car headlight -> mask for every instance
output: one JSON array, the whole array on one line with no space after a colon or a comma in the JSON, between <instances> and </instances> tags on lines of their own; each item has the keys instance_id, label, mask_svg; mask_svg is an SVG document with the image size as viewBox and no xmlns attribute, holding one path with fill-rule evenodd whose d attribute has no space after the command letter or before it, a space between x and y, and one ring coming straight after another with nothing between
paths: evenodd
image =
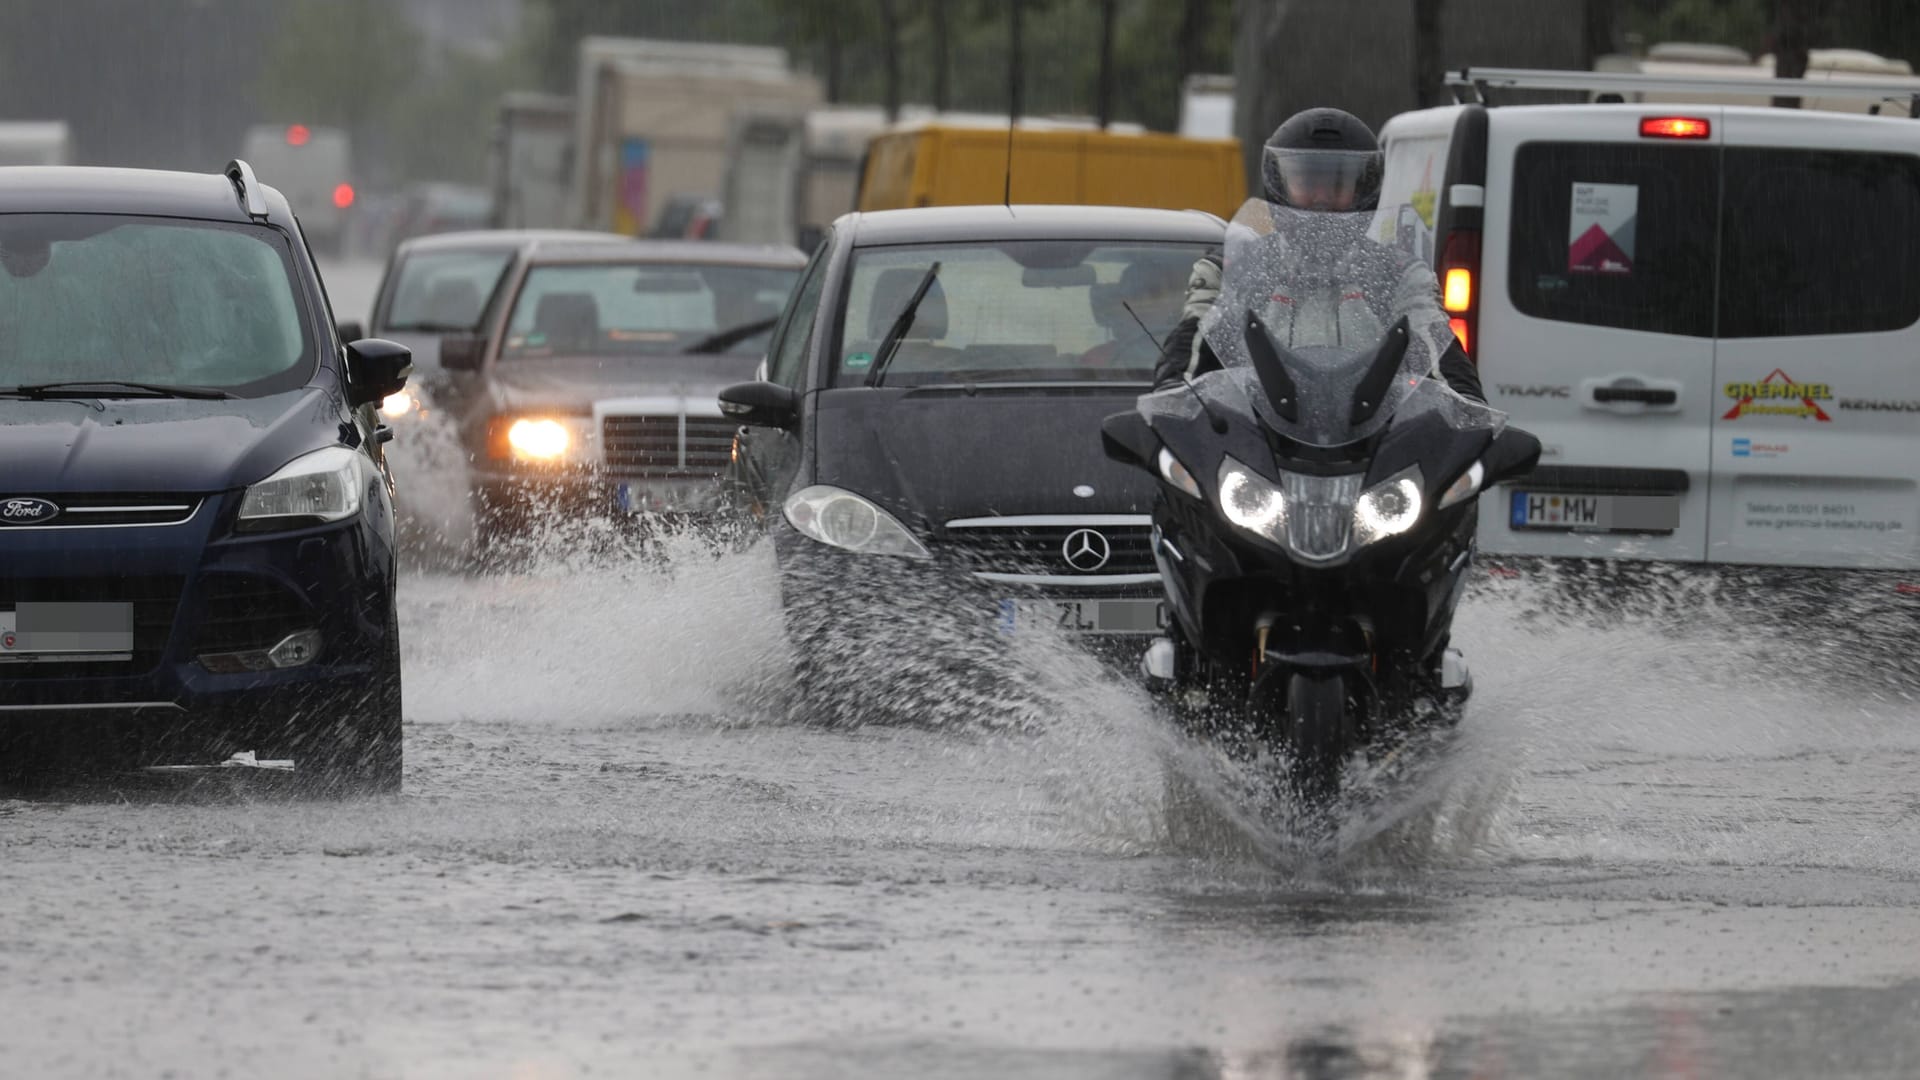
<instances>
[{"instance_id":1,"label":"car headlight","mask_svg":"<svg viewBox=\"0 0 1920 1080\"><path fill-rule=\"evenodd\" d=\"M901 523L873 502L852 492L826 485L814 485L796 492L785 501L784 512L789 523L804 535L819 542L854 552L924 559L930 558L929 551Z\"/></svg>"},{"instance_id":2,"label":"car headlight","mask_svg":"<svg viewBox=\"0 0 1920 1080\"><path fill-rule=\"evenodd\" d=\"M1422 476L1418 466L1412 466L1362 492L1354 504L1352 521L1353 535L1361 546L1408 532L1418 520L1422 511Z\"/></svg>"},{"instance_id":3,"label":"car headlight","mask_svg":"<svg viewBox=\"0 0 1920 1080\"><path fill-rule=\"evenodd\" d=\"M247 531L264 531L299 528L343 520L360 512L363 492L372 475L372 464L361 454L345 447L327 447L295 459L265 479L246 489L238 513L237 528Z\"/></svg>"},{"instance_id":4,"label":"car headlight","mask_svg":"<svg viewBox=\"0 0 1920 1080\"><path fill-rule=\"evenodd\" d=\"M402 390L383 399L379 409L380 413L388 419L397 419L416 411L421 406L418 400L411 391Z\"/></svg>"},{"instance_id":5,"label":"car headlight","mask_svg":"<svg viewBox=\"0 0 1920 1080\"><path fill-rule=\"evenodd\" d=\"M1168 483L1196 499L1203 498L1200 487L1192 474L1168 449L1163 447L1158 454L1157 463L1160 475Z\"/></svg>"},{"instance_id":6,"label":"car headlight","mask_svg":"<svg viewBox=\"0 0 1920 1080\"><path fill-rule=\"evenodd\" d=\"M1229 456L1223 459L1219 474L1219 496L1223 514L1233 524L1277 543L1285 544L1286 501L1280 490L1270 482L1234 458Z\"/></svg>"},{"instance_id":7,"label":"car headlight","mask_svg":"<svg viewBox=\"0 0 1920 1080\"><path fill-rule=\"evenodd\" d=\"M493 436L489 441L492 457L510 459L517 463L554 464L588 460L593 452L593 423L589 416L499 416L493 423Z\"/></svg>"},{"instance_id":8,"label":"car headlight","mask_svg":"<svg viewBox=\"0 0 1920 1080\"><path fill-rule=\"evenodd\" d=\"M1454 482L1442 495L1437 505L1437 510L1444 510L1477 494L1484 480L1485 470L1481 462L1477 461Z\"/></svg>"}]
</instances>

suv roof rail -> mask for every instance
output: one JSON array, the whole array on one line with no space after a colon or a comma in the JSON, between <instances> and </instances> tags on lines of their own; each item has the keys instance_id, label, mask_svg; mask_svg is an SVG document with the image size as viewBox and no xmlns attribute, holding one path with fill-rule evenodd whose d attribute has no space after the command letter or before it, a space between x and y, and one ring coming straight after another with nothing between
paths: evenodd
<instances>
[{"instance_id":1,"label":"suv roof rail","mask_svg":"<svg viewBox=\"0 0 1920 1080\"><path fill-rule=\"evenodd\" d=\"M269 215L260 185L251 167L245 160L235 158L225 166L224 174L234 187L242 209L255 221L265 222Z\"/></svg>"},{"instance_id":2,"label":"suv roof rail","mask_svg":"<svg viewBox=\"0 0 1920 1080\"><path fill-rule=\"evenodd\" d=\"M1488 105L1488 89L1510 89L1628 93L1636 92L1740 94L1773 97L1815 97L1875 100L1907 104L1911 115L1920 116L1920 78L1849 79L1845 82L1802 78L1690 76L1571 70L1471 67L1448 73L1444 81L1457 103L1467 103L1463 91L1472 90L1473 103Z\"/></svg>"}]
</instances>

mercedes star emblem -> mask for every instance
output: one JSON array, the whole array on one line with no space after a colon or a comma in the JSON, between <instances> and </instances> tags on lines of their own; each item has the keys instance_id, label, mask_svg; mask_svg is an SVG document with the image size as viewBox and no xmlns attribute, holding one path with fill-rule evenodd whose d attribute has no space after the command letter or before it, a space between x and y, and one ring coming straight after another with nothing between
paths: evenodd
<instances>
[{"instance_id":1,"label":"mercedes star emblem","mask_svg":"<svg viewBox=\"0 0 1920 1080\"><path fill-rule=\"evenodd\" d=\"M1084 573L1092 573L1104 567L1111 558L1111 547L1107 538L1097 530L1085 528L1070 533L1063 542L1062 550L1065 561L1075 570Z\"/></svg>"}]
</instances>

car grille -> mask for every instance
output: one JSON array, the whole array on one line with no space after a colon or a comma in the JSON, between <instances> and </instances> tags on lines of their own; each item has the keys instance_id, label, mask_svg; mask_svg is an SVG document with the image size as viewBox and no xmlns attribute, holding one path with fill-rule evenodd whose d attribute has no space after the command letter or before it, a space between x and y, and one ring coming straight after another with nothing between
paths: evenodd
<instances>
[{"instance_id":1,"label":"car grille","mask_svg":"<svg viewBox=\"0 0 1920 1080\"><path fill-rule=\"evenodd\" d=\"M1097 578L1155 573L1150 525L1143 517L1138 523L1116 524L1106 522L949 526L945 549L976 572ZM1108 556L1103 563L1088 553L1097 552L1104 542ZM1077 556L1072 561L1067 557L1070 550Z\"/></svg>"},{"instance_id":2,"label":"car grille","mask_svg":"<svg viewBox=\"0 0 1920 1080\"><path fill-rule=\"evenodd\" d=\"M0 608L12 608L22 602L100 603L129 601L133 606L134 647L131 661L98 661L63 663L9 663L0 667L0 683L12 680L120 675L151 670L158 666L170 635L183 582L177 577L103 577L93 578L0 578Z\"/></svg>"},{"instance_id":3,"label":"car grille","mask_svg":"<svg viewBox=\"0 0 1920 1080\"><path fill-rule=\"evenodd\" d=\"M111 494L74 494L45 496L60 508L60 515L47 525L14 527L41 528L71 528L150 525L163 526L183 523L191 518L199 507L202 496L145 493Z\"/></svg>"},{"instance_id":4,"label":"car grille","mask_svg":"<svg viewBox=\"0 0 1920 1080\"><path fill-rule=\"evenodd\" d=\"M602 441L606 470L615 474L655 477L719 475L730 462L736 424L721 418L674 416L628 416L610 415L603 418Z\"/></svg>"},{"instance_id":5,"label":"car grille","mask_svg":"<svg viewBox=\"0 0 1920 1080\"><path fill-rule=\"evenodd\" d=\"M251 575L224 573L210 574L202 579L203 612L196 635L194 655L269 649L296 631L313 628L315 619L304 602L291 591L269 579Z\"/></svg>"}]
</instances>

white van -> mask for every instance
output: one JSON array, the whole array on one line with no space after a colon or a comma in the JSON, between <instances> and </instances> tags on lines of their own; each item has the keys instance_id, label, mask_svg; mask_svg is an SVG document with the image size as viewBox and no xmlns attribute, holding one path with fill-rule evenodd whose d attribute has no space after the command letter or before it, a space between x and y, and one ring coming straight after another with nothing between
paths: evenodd
<instances>
[{"instance_id":1,"label":"white van","mask_svg":"<svg viewBox=\"0 0 1920 1080\"><path fill-rule=\"evenodd\" d=\"M1912 119L1734 106L1597 104L1494 106L1478 102L1400 114L1385 127L1386 181L1378 227L1381 238L1430 251L1457 331L1478 363L1489 401L1543 440L1542 464L1531 476L1481 501L1480 546L1489 553L1653 559L1701 563L1910 570L1920 566L1920 125ZM1589 72L1469 72L1454 77L1455 85L1566 88ZM1765 88L1791 93L1797 80L1770 80Z\"/></svg>"}]
</instances>

